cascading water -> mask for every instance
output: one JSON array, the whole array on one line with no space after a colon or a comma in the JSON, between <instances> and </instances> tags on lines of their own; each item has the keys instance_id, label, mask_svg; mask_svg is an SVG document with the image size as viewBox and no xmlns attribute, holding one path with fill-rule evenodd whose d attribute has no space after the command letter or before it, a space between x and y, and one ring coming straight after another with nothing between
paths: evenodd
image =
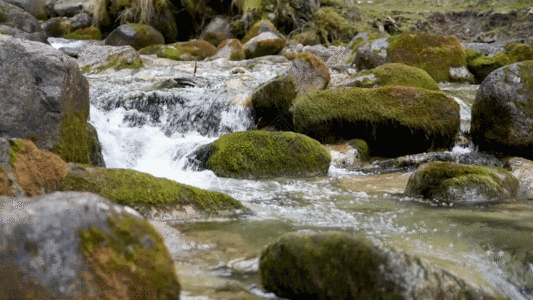
<instances>
[{"instance_id":1,"label":"cascading water","mask_svg":"<svg viewBox=\"0 0 533 300\"><path fill-rule=\"evenodd\" d=\"M278 58L266 58L237 62L222 61L199 62L196 75L208 82L206 86L157 90L153 87L166 80L194 75L194 62L174 62L144 57L146 67L139 70L105 71L98 74L89 74L91 107L90 123L97 129L107 167L133 169L198 187L223 192L239 200L253 211L253 215L234 222L183 224L179 227L209 245L196 251L194 257L181 258L180 277L184 290L183 299L195 299L226 298L214 284L222 277L233 285L240 286L257 298L274 297L257 289L257 271L253 287L245 277L232 277L233 271L222 272L212 265L238 257L256 257L260 248L280 234L300 229L328 229L358 231L383 239L385 243L419 255L444 266L478 284L491 286L511 299L531 299L533 271L529 270L527 263L520 264L513 258L529 247L528 243L509 246L504 241L509 236L520 236L525 233L518 227L507 230L490 221L492 214L500 215L502 210L508 211L507 219L518 216L516 204L504 204L498 211L491 205L455 207L404 197L401 193L409 174L364 175L331 167L328 178L303 179L241 180L216 177L212 171L195 171L187 166L187 157L202 145L209 143L225 133L252 129L251 109L236 103L246 102L257 85L275 76L288 66L288 62L277 62ZM456 99L461 105L462 121L469 121L471 101ZM218 251L216 245L230 242L236 245L227 248L252 249L234 254L230 250ZM197 298L190 295L204 295Z\"/></svg>"}]
</instances>

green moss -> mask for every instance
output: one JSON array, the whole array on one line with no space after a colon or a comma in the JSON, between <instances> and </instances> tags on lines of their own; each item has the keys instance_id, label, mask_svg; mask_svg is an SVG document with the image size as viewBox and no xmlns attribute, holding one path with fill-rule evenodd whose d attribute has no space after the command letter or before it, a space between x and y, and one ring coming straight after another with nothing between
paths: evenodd
<instances>
[{"instance_id":1,"label":"green moss","mask_svg":"<svg viewBox=\"0 0 533 300\"><path fill-rule=\"evenodd\" d=\"M278 39L268 39L257 42L255 50L253 53L247 48L245 50L245 54L247 58L254 58L269 55L273 55L277 54L284 48L285 44L284 40Z\"/></svg>"},{"instance_id":2,"label":"green moss","mask_svg":"<svg viewBox=\"0 0 533 300\"><path fill-rule=\"evenodd\" d=\"M157 57L170 59L175 60L181 60L180 55L181 57L181 53L179 50L172 46L163 46L156 52Z\"/></svg>"},{"instance_id":3,"label":"green moss","mask_svg":"<svg viewBox=\"0 0 533 300\"><path fill-rule=\"evenodd\" d=\"M123 215L119 217L108 217L108 230L104 231L91 226L86 230L80 230L79 234L81 239L80 248L84 255L93 266L103 269L104 273L117 275L119 280L125 280L129 286L127 293L132 298L145 299L178 299L180 291L180 285L177 279L173 261L161 237L155 229L145 220ZM110 280L105 276L97 281L103 286L110 283L105 280Z\"/></svg>"},{"instance_id":4,"label":"green moss","mask_svg":"<svg viewBox=\"0 0 533 300\"><path fill-rule=\"evenodd\" d=\"M65 111L65 113L60 132L60 142L54 146L53 152L59 155L64 160L67 162L74 162L87 164L90 163L90 153L87 138L87 116L80 112Z\"/></svg>"},{"instance_id":5,"label":"green moss","mask_svg":"<svg viewBox=\"0 0 533 300\"><path fill-rule=\"evenodd\" d=\"M252 26L246 35L242 38L241 43L244 44L254 37L258 35L261 25L264 26L270 27L274 33L278 34L279 36L283 38L282 35L276 28L269 20L259 20Z\"/></svg>"},{"instance_id":6,"label":"green moss","mask_svg":"<svg viewBox=\"0 0 533 300\"><path fill-rule=\"evenodd\" d=\"M84 65L86 66L82 67L81 71L82 73L86 73L90 72L91 68L90 65Z\"/></svg>"},{"instance_id":7,"label":"green moss","mask_svg":"<svg viewBox=\"0 0 533 300\"><path fill-rule=\"evenodd\" d=\"M174 181L162 178L157 178L148 174L126 169L109 169L96 167L92 168L80 166L76 171L69 173L62 183L61 190L68 191L80 191L93 192L117 203L128 205L157 205L161 206L168 205L192 205L206 212L215 212L221 210L231 210L244 208L241 203L228 196L221 193L207 191L181 184Z\"/></svg>"},{"instance_id":8,"label":"green moss","mask_svg":"<svg viewBox=\"0 0 533 300\"><path fill-rule=\"evenodd\" d=\"M240 178L270 178L283 176L292 177L323 176L327 174L331 157L325 148L318 142L306 136L290 132L249 131L223 135L211 145L214 151L208 160L206 166L218 176Z\"/></svg>"},{"instance_id":9,"label":"green moss","mask_svg":"<svg viewBox=\"0 0 533 300\"><path fill-rule=\"evenodd\" d=\"M353 75L352 78L371 74L375 75L376 79L372 80L369 79L364 81L358 82L356 86L361 87L369 87L391 85L400 85L424 88L429 90L440 91L440 89L438 85L428 73L421 69L400 63L394 63L390 64L385 64L370 70L359 72Z\"/></svg>"},{"instance_id":10,"label":"green moss","mask_svg":"<svg viewBox=\"0 0 533 300\"><path fill-rule=\"evenodd\" d=\"M340 41L349 42L352 37L359 31L354 22L350 22L337 13L336 9L332 7L323 7L313 13L313 23L316 24L316 31L320 38L320 42L327 45L331 43Z\"/></svg>"},{"instance_id":11,"label":"green moss","mask_svg":"<svg viewBox=\"0 0 533 300\"><path fill-rule=\"evenodd\" d=\"M73 32L63 35L63 38L70 39L86 40L91 39L100 40L102 39L102 35L100 29L97 27L92 26L87 28L79 29Z\"/></svg>"},{"instance_id":12,"label":"green moss","mask_svg":"<svg viewBox=\"0 0 533 300\"><path fill-rule=\"evenodd\" d=\"M9 140L9 141L11 148L9 153L10 159L10 166L13 168L15 168L15 163L17 160L17 154L24 151L25 150L24 141L20 139L21 140Z\"/></svg>"},{"instance_id":13,"label":"green moss","mask_svg":"<svg viewBox=\"0 0 533 300\"><path fill-rule=\"evenodd\" d=\"M525 61L523 62L522 62L519 68L522 87L520 91L522 94L529 95L533 95L533 61ZM531 105L533 105L533 101L531 100L527 102ZM532 113L528 116L533 116L533 108L531 108Z\"/></svg>"},{"instance_id":14,"label":"green moss","mask_svg":"<svg viewBox=\"0 0 533 300\"><path fill-rule=\"evenodd\" d=\"M7 35L7 32L5 31L0 29L0 34Z\"/></svg>"},{"instance_id":15,"label":"green moss","mask_svg":"<svg viewBox=\"0 0 533 300\"><path fill-rule=\"evenodd\" d=\"M226 46L228 46L231 50L230 60L234 61L238 61L242 60L246 58L243 48L243 47L240 41L236 39L233 39L229 40L225 40L221 42L217 48L217 52L221 49Z\"/></svg>"},{"instance_id":16,"label":"green moss","mask_svg":"<svg viewBox=\"0 0 533 300\"><path fill-rule=\"evenodd\" d=\"M459 40L454 36L442 36L426 34L413 34L406 33L396 36L389 37L389 45L387 48L387 54L392 62L402 63L425 70L436 82L446 81L450 81L450 76L449 67L460 67L466 65L466 55Z\"/></svg>"},{"instance_id":17,"label":"green moss","mask_svg":"<svg viewBox=\"0 0 533 300\"><path fill-rule=\"evenodd\" d=\"M154 44L156 45L151 45L143 48L139 50L139 54L143 54L148 55L153 54L157 54L159 50L166 46L162 44Z\"/></svg>"},{"instance_id":18,"label":"green moss","mask_svg":"<svg viewBox=\"0 0 533 300\"><path fill-rule=\"evenodd\" d=\"M477 82L481 82L493 71L499 68L511 63L511 61L508 56L504 53L499 53L491 57L487 57L486 55L482 55L476 56L467 60L467 66L469 70L475 77Z\"/></svg>"},{"instance_id":19,"label":"green moss","mask_svg":"<svg viewBox=\"0 0 533 300\"><path fill-rule=\"evenodd\" d=\"M205 58L213 56L216 52L216 47L206 41L202 40L198 41L196 40L185 42L179 42L172 45L182 53L187 53L191 55L195 60L199 59L200 60L204 60Z\"/></svg>"},{"instance_id":20,"label":"green moss","mask_svg":"<svg viewBox=\"0 0 533 300\"><path fill-rule=\"evenodd\" d=\"M517 43L518 42L508 42L504 47L506 51L506 55L508 56L512 64L513 63L519 62L523 61L528 60L533 60L533 48L530 47L526 45Z\"/></svg>"},{"instance_id":21,"label":"green moss","mask_svg":"<svg viewBox=\"0 0 533 300\"><path fill-rule=\"evenodd\" d=\"M359 157L361 161L368 161L370 158L370 152L368 144L364 140L358 139L354 139L349 141L347 143L358 150Z\"/></svg>"}]
</instances>

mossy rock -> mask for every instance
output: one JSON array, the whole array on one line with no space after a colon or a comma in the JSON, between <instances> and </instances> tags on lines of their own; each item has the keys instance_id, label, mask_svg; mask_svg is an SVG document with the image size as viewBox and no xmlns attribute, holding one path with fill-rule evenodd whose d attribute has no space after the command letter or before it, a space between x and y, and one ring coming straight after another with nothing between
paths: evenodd
<instances>
[{"instance_id":1,"label":"mossy rock","mask_svg":"<svg viewBox=\"0 0 533 300\"><path fill-rule=\"evenodd\" d=\"M241 42L243 45L251 39L265 32L271 32L277 35L282 39L286 39L284 37L269 20L259 20L253 25L252 26L245 36L242 38Z\"/></svg>"},{"instance_id":2,"label":"mossy rock","mask_svg":"<svg viewBox=\"0 0 533 300\"><path fill-rule=\"evenodd\" d=\"M499 53L491 57L485 55L469 56L467 62L467 66L470 72L475 76L476 82L480 83L493 71L499 68L511 63L510 58L504 53Z\"/></svg>"},{"instance_id":3,"label":"mossy rock","mask_svg":"<svg viewBox=\"0 0 533 300\"><path fill-rule=\"evenodd\" d=\"M242 43L237 39L226 39L219 44L217 48L217 54L225 47L230 49L231 53L228 60L237 61L243 60L247 57L246 56L244 52Z\"/></svg>"},{"instance_id":4,"label":"mossy rock","mask_svg":"<svg viewBox=\"0 0 533 300\"><path fill-rule=\"evenodd\" d=\"M274 292L278 297L290 299L445 299L495 299L495 296L486 292L445 270L432 265L425 260L387 247L377 240L342 232L326 232L301 231L284 235L264 248L260 254L259 271L263 286L267 291Z\"/></svg>"},{"instance_id":5,"label":"mossy rock","mask_svg":"<svg viewBox=\"0 0 533 300\"><path fill-rule=\"evenodd\" d=\"M102 153L102 148L98 138L97 130L91 124L87 123L87 131L88 147L90 159L90 164L100 167L106 167L105 162Z\"/></svg>"},{"instance_id":6,"label":"mossy rock","mask_svg":"<svg viewBox=\"0 0 533 300\"><path fill-rule=\"evenodd\" d=\"M332 7L321 7L320 9L313 13L313 19L312 21L315 28L316 32L320 39L320 43L328 45L333 42L349 42L353 36L355 36L359 30L353 21L349 21L338 13L343 10Z\"/></svg>"},{"instance_id":7,"label":"mossy rock","mask_svg":"<svg viewBox=\"0 0 533 300\"><path fill-rule=\"evenodd\" d=\"M220 211L243 209L243 204L226 195L221 193L208 191L178 183L168 179L155 177L149 174L127 169L110 169L80 165L71 165L69 172L61 185L61 191L80 191L96 193L114 202L125 205L139 207L151 206L162 207L170 205L181 207L186 205L190 205L204 212L213 213Z\"/></svg>"},{"instance_id":8,"label":"mossy rock","mask_svg":"<svg viewBox=\"0 0 533 300\"><path fill-rule=\"evenodd\" d=\"M315 92L299 96L294 102L294 115L293 120L296 131L307 135L324 143L335 143L342 140L361 139L367 142L374 156L395 157L408 154L426 152L431 150L448 149L454 145L455 137L459 130L459 105L452 99L442 92L403 86L387 86L371 89L359 88L334 89Z\"/></svg>"},{"instance_id":9,"label":"mossy rock","mask_svg":"<svg viewBox=\"0 0 533 300\"><path fill-rule=\"evenodd\" d=\"M159 57L171 59L176 60L203 60L206 58L213 56L216 52L216 48L211 44L206 41L202 40L199 41L195 40L194 41L182 42L175 43L171 45L167 45L161 48L157 52L157 56Z\"/></svg>"},{"instance_id":10,"label":"mossy rock","mask_svg":"<svg viewBox=\"0 0 533 300\"><path fill-rule=\"evenodd\" d=\"M67 163L59 156L50 152L39 150L33 142L28 140L21 139L17 140L9 140L11 147L9 154L10 158L10 163L17 186L21 188L25 196L35 196L53 192L59 190L60 184L67 174ZM8 178L4 171L5 176L0 176L0 180ZM4 195L13 195L12 191ZM10 181L9 186L13 187Z\"/></svg>"},{"instance_id":11,"label":"mossy rock","mask_svg":"<svg viewBox=\"0 0 533 300\"><path fill-rule=\"evenodd\" d=\"M449 202L459 201L470 202L475 202L497 200L516 196L518 188L518 180L507 171L500 167L478 166L465 165L452 162L431 162L420 166L410 177L407 186L405 190L405 194L412 197L421 197Z\"/></svg>"},{"instance_id":12,"label":"mossy rock","mask_svg":"<svg viewBox=\"0 0 533 300\"><path fill-rule=\"evenodd\" d=\"M151 45L143 48L139 50L139 54L150 55L155 54L159 53L157 52L166 46L162 44L154 44L156 45Z\"/></svg>"},{"instance_id":13,"label":"mossy rock","mask_svg":"<svg viewBox=\"0 0 533 300\"><path fill-rule=\"evenodd\" d=\"M504 47L506 51L506 55L510 58L510 63L514 63L529 60L533 60L533 48L529 46L524 44L520 44L516 42L508 42Z\"/></svg>"},{"instance_id":14,"label":"mossy rock","mask_svg":"<svg viewBox=\"0 0 533 300\"><path fill-rule=\"evenodd\" d=\"M96 282L100 284L103 290L108 290L110 285L114 288L122 284L129 287L124 291L116 291L118 296L128 299L179 299L181 287L178 281L173 261L160 234L145 220L125 215L107 218L107 230L103 230L93 227L79 231L80 240L80 250L89 266L96 270L97 277ZM108 276L112 273L114 277Z\"/></svg>"},{"instance_id":15,"label":"mossy rock","mask_svg":"<svg viewBox=\"0 0 533 300\"><path fill-rule=\"evenodd\" d=\"M7 35L8 35L6 31L0 29L0 34Z\"/></svg>"},{"instance_id":16,"label":"mossy rock","mask_svg":"<svg viewBox=\"0 0 533 300\"><path fill-rule=\"evenodd\" d=\"M165 44L164 38L162 34L152 27L148 25L135 23L128 23L118 27L114 30L106 37L105 42L106 45L118 46L131 45L135 50L139 50L148 46L156 44Z\"/></svg>"},{"instance_id":17,"label":"mossy rock","mask_svg":"<svg viewBox=\"0 0 533 300\"><path fill-rule=\"evenodd\" d=\"M269 55L275 55L279 53L285 46L285 42L281 38L277 38L273 33L269 33L271 38L261 39L264 37L265 33L251 39L247 44L243 45L244 49L245 56L249 59ZM255 46L251 46L251 43L255 43ZM255 40L260 39L262 40Z\"/></svg>"},{"instance_id":18,"label":"mossy rock","mask_svg":"<svg viewBox=\"0 0 533 300\"><path fill-rule=\"evenodd\" d=\"M164 58L174 60L182 60L181 57L181 53L182 54L177 48L171 45L161 45L161 47L155 47L149 51L155 51L155 49L157 49L156 53L157 57L162 58Z\"/></svg>"},{"instance_id":19,"label":"mossy rock","mask_svg":"<svg viewBox=\"0 0 533 300\"><path fill-rule=\"evenodd\" d=\"M101 40L102 38L102 34L99 28L97 27L92 26L85 28L76 30L76 31L63 35L63 38L69 39L86 40L90 39L97 40Z\"/></svg>"},{"instance_id":20,"label":"mossy rock","mask_svg":"<svg viewBox=\"0 0 533 300\"><path fill-rule=\"evenodd\" d=\"M429 90L440 91L440 89L438 85L429 74L425 71L416 67L409 66L402 63L391 63L382 65L373 69L359 72L353 75L352 78L358 80L353 82L353 86L369 88L373 87L389 85L398 85L425 88Z\"/></svg>"},{"instance_id":21,"label":"mossy rock","mask_svg":"<svg viewBox=\"0 0 533 300\"><path fill-rule=\"evenodd\" d=\"M290 109L298 93L296 89L295 85L291 79L287 77L279 77L262 84L253 91L251 101L252 107L254 110L254 117L255 123L259 129L266 127L272 127L278 130L293 130L293 125L292 120L293 116Z\"/></svg>"},{"instance_id":22,"label":"mossy rock","mask_svg":"<svg viewBox=\"0 0 533 300\"><path fill-rule=\"evenodd\" d=\"M462 67L466 66L466 55L457 37L448 35L442 36L426 34L415 34L405 33L400 35L390 37L387 49L387 55L391 62L403 63L412 66L425 70L436 82L448 81L452 81L450 73L450 67Z\"/></svg>"},{"instance_id":23,"label":"mossy rock","mask_svg":"<svg viewBox=\"0 0 533 300\"><path fill-rule=\"evenodd\" d=\"M366 141L359 139L354 139L349 141L348 140L348 144L354 148L356 148L358 152L359 158L360 160L364 162L369 160L370 158L370 150L368 145Z\"/></svg>"},{"instance_id":24,"label":"mossy rock","mask_svg":"<svg viewBox=\"0 0 533 300\"><path fill-rule=\"evenodd\" d=\"M222 136L211 144L198 150L197 156L202 163L202 167L212 170L218 176L225 177L253 179L283 177L302 177L323 176L327 175L331 157L325 148L318 142L304 135L291 132L248 131L228 134Z\"/></svg>"}]
</instances>

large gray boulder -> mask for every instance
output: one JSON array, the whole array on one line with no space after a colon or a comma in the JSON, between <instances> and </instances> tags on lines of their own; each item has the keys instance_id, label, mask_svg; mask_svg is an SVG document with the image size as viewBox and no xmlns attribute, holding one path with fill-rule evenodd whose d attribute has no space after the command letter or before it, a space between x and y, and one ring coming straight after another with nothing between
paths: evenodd
<instances>
[{"instance_id":1,"label":"large gray boulder","mask_svg":"<svg viewBox=\"0 0 533 300\"><path fill-rule=\"evenodd\" d=\"M46 17L44 8L46 1L47 0L3 0L6 2L19 7L25 11L31 14L36 18L42 18Z\"/></svg>"},{"instance_id":2,"label":"large gray boulder","mask_svg":"<svg viewBox=\"0 0 533 300\"><path fill-rule=\"evenodd\" d=\"M170 255L157 231L133 209L113 203L99 196L90 193L59 192L42 197L26 198L0 197L0 281L0 299L108 299L110 294L121 299L179 299L180 288Z\"/></svg>"},{"instance_id":3,"label":"large gray boulder","mask_svg":"<svg viewBox=\"0 0 533 300\"><path fill-rule=\"evenodd\" d=\"M35 17L22 9L3 0L0 0L0 29L7 33L7 34L18 38L32 40L46 43L46 34Z\"/></svg>"},{"instance_id":4,"label":"large gray boulder","mask_svg":"<svg viewBox=\"0 0 533 300\"><path fill-rule=\"evenodd\" d=\"M497 298L492 291L485 291L452 273L432 265L425 260L385 246L378 240L337 232L326 232L300 231L286 235L264 248L261 254L259 269L262 283L265 289L275 293L280 297L292 299L440 299L492 299Z\"/></svg>"},{"instance_id":5,"label":"large gray boulder","mask_svg":"<svg viewBox=\"0 0 533 300\"><path fill-rule=\"evenodd\" d=\"M524 157L529 159L533 158L533 69L533 61L524 61L499 68L488 75L481 85L477 93L475 101L472 107L472 120L471 131L473 143L478 146L481 151L497 152Z\"/></svg>"},{"instance_id":6,"label":"large gray boulder","mask_svg":"<svg viewBox=\"0 0 533 300\"><path fill-rule=\"evenodd\" d=\"M86 136L86 125L89 114L89 85L87 79L82 75L76 62L62 52L51 47L38 42L17 39L6 35L0 35L0 104L0 136L14 138L25 138L33 141L41 150L54 150L67 161L76 161L88 163L89 155L83 141Z\"/></svg>"}]
</instances>

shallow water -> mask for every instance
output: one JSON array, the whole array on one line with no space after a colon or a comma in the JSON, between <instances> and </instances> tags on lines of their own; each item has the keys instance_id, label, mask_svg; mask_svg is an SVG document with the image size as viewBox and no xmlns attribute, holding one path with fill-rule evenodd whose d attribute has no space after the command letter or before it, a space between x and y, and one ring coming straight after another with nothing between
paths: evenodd
<instances>
[{"instance_id":1,"label":"shallow water","mask_svg":"<svg viewBox=\"0 0 533 300\"><path fill-rule=\"evenodd\" d=\"M241 105L249 100L253 88L278 74L289 63L279 62L280 58L269 58L238 62L217 61L199 62L197 76L209 79L210 85L205 88L171 89L159 92L151 92L153 85L167 79L193 75L194 64L190 62L175 62L144 55L145 67L139 70L105 71L98 74L88 74L91 96L91 123L97 128L107 166L111 168L130 168L202 188L226 193L250 208L253 214L217 222L178 223L173 225L194 245L173 257L183 290L182 299L253 299L276 298L273 294L262 292L257 268L257 259L263 247L285 233L304 229L360 232L380 238L386 244L421 256L466 278L479 286L497 290L511 299L533 299L533 256L530 252L533 231L532 202L514 199L492 204L449 205L404 197L402 193L410 174L365 175L331 167L328 177L308 179L239 180L216 177L212 171L194 171L187 165L187 156L201 145L211 142L224 133L247 130L252 127L250 109ZM463 84L440 84L441 88L461 105L461 127L467 131L470 123L470 109L478 86ZM471 151L458 148L456 151Z\"/></svg>"}]
</instances>

